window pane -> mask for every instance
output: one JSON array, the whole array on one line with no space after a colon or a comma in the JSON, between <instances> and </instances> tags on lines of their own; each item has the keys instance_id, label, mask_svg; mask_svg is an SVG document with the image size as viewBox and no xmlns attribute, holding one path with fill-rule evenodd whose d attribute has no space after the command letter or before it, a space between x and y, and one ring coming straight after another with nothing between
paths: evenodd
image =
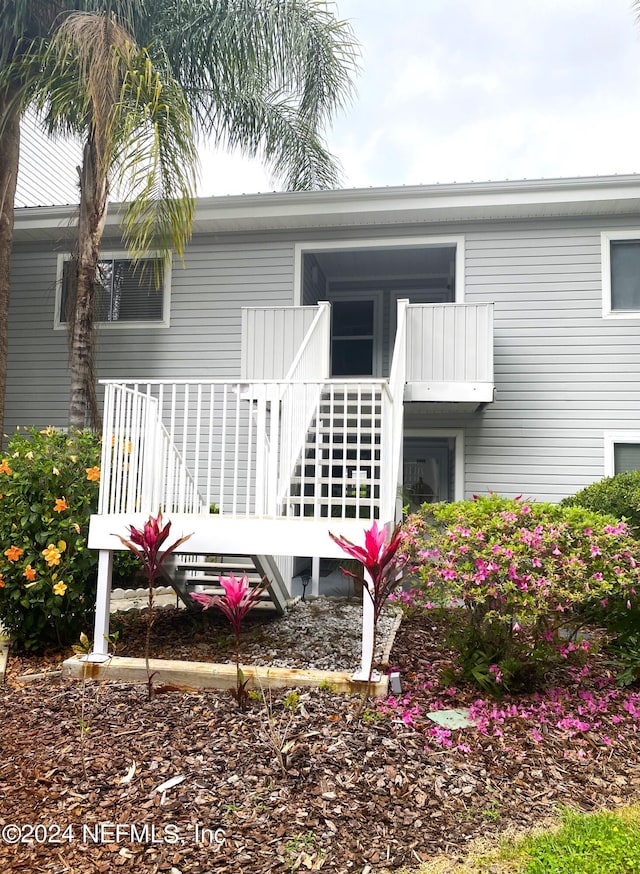
<instances>
[{"instance_id":1,"label":"window pane","mask_svg":"<svg viewBox=\"0 0 640 874\"><path fill-rule=\"evenodd\" d=\"M334 336L342 337L353 336L372 336L374 324L374 300L354 301L332 301L333 332Z\"/></svg>"},{"instance_id":2,"label":"window pane","mask_svg":"<svg viewBox=\"0 0 640 874\"><path fill-rule=\"evenodd\" d=\"M640 310L640 240L611 241L611 310Z\"/></svg>"},{"instance_id":3,"label":"window pane","mask_svg":"<svg viewBox=\"0 0 640 874\"><path fill-rule=\"evenodd\" d=\"M404 439L403 462L403 486L409 503L412 509L417 509L422 503L433 503L441 501L453 501L455 497L455 437L434 438L424 437L408 437Z\"/></svg>"},{"instance_id":4,"label":"window pane","mask_svg":"<svg viewBox=\"0 0 640 874\"><path fill-rule=\"evenodd\" d=\"M130 261L122 260L113 262L112 292L110 321L154 321L161 320L163 316L163 297L161 285L156 279L156 268L160 264L151 260L146 260L135 269Z\"/></svg>"},{"instance_id":5,"label":"window pane","mask_svg":"<svg viewBox=\"0 0 640 874\"><path fill-rule=\"evenodd\" d=\"M616 474L631 471L640 470L640 443L616 443L614 447L614 468Z\"/></svg>"},{"instance_id":6,"label":"window pane","mask_svg":"<svg viewBox=\"0 0 640 874\"><path fill-rule=\"evenodd\" d=\"M371 376L373 367L373 339L353 340L334 339L332 346L332 376Z\"/></svg>"},{"instance_id":7,"label":"window pane","mask_svg":"<svg viewBox=\"0 0 640 874\"><path fill-rule=\"evenodd\" d=\"M150 321L161 321L163 316L162 264L156 259L146 259L134 268L131 261L127 259L100 260L96 275L94 314L95 322ZM60 321L65 324L71 261L64 261L63 268Z\"/></svg>"}]
</instances>

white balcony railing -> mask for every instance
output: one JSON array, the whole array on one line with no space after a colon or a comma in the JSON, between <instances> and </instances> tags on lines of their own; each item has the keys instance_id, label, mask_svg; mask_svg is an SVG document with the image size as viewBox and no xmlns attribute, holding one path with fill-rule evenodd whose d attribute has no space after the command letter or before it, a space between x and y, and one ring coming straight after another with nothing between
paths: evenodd
<instances>
[{"instance_id":1,"label":"white balcony railing","mask_svg":"<svg viewBox=\"0 0 640 874\"><path fill-rule=\"evenodd\" d=\"M493 398L493 304L410 304L407 309L406 352L406 380L408 387L404 397L409 400L466 401L488 402Z\"/></svg>"},{"instance_id":2,"label":"white balcony railing","mask_svg":"<svg viewBox=\"0 0 640 874\"><path fill-rule=\"evenodd\" d=\"M317 315L318 307L280 306L282 307L242 307L241 379L246 380L284 379L297 356L308 332Z\"/></svg>"},{"instance_id":3,"label":"white balcony railing","mask_svg":"<svg viewBox=\"0 0 640 874\"><path fill-rule=\"evenodd\" d=\"M384 421L390 410L382 402L389 389L383 380L314 380L291 382L158 381L120 382L106 381L99 514L200 513L212 513L235 517L373 518L380 516L383 472L391 469L391 441L384 436L390 432ZM305 411L300 418L295 410Z\"/></svg>"}]
</instances>

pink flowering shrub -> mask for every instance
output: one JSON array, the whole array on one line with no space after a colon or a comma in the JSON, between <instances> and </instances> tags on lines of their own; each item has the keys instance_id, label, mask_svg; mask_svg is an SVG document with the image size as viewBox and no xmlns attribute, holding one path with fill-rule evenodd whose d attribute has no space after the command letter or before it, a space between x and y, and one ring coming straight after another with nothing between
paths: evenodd
<instances>
[{"instance_id":1,"label":"pink flowering shrub","mask_svg":"<svg viewBox=\"0 0 640 874\"><path fill-rule=\"evenodd\" d=\"M558 654L556 649L560 628L575 628L578 614L590 605L606 605L609 600L633 600L640 585L640 545L630 535L626 524L578 507L567 507L502 498L495 494L452 504L426 505L406 522L404 547L413 563L418 564L423 601L442 606L462 606L455 619L460 623L457 645L461 656L463 674L488 691L511 691L536 684Z\"/></svg>"}]
</instances>

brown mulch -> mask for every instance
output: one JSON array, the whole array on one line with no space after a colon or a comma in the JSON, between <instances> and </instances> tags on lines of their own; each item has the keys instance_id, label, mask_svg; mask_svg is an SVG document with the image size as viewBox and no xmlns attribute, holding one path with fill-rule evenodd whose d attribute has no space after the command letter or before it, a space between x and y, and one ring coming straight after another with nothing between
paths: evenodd
<instances>
[{"instance_id":1,"label":"brown mulch","mask_svg":"<svg viewBox=\"0 0 640 874\"><path fill-rule=\"evenodd\" d=\"M621 698L611 701L597 731L563 732L546 723L537 741L532 739L533 720L505 711L485 735L471 728L452 733L449 747L435 742L424 714L432 706L466 706L478 695L470 690L448 690L439 685L439 671L450 662L437 619L403 622L391 657L416 708L412 725L404 725L400 711L386 715L371 708L357 721L358 701L321 691L300 691L298 697L276 692L241 713L227 693L167 693L148 700L146 687L120 683L35 683L19 686L14 679L36 660L11 658L8 680L0 690L0 870L23 872L170 872L182 874L311 870L346 872L415 866L441 852L459 859L472 839L496 835L511 827L527 828L547 818L560 803L588 809L640 799L640 741ZM585 689L599 689L609 667L595 656L595 670L580 681ZM574 694L577 676L568 671L552 679ZM35 665L55 667L56 655L52 654Z\"/></svg>"}]
</instances>

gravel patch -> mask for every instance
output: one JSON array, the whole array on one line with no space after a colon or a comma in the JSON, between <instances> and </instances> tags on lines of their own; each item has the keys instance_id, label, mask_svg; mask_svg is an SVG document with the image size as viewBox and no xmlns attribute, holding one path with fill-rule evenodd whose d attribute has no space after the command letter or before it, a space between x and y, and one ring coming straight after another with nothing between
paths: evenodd
<instances>
[{"instance_id":1,"label":"gravel patch","mask_svg":"<svg viewBox=\"0 0 640 874\"><path fill-rule=\"evenodd\" d=\"M361 664L362 604L355 600L320 597L295 602L283 616L256 610L247 617L241 632L241 663L248 665L324 670L355 671ZM181 609L167 607L157 610L154 619L150 651L151 657L217 663L234 662L234 646L229 624L219 612L214 609L195 615ZM143 657L146 628L146 610L129 610L113 620L113 627L121 627L116 656ZM383 612L378 624L376 662L383 663L388 655L392 639L399 623L397 606L389 605Z\"/></svg>"},{"instance_id":2,"label":"gravel patch","mask_svg":"<svg viewBox=\"0 0 640 874\"><path fill-rule=\"evenodd\" d=\"M362 604L324 598L299 601L285 614L266 626L264 638L258 646L248 644L243 650L243 661L262 666L305 668L323 670L352 670L359 664L361 656L362 630ZM378 622L376 661L381 663L395 625L396 611L389 609L384 611Z\"/></svg>"}]
</instances>

